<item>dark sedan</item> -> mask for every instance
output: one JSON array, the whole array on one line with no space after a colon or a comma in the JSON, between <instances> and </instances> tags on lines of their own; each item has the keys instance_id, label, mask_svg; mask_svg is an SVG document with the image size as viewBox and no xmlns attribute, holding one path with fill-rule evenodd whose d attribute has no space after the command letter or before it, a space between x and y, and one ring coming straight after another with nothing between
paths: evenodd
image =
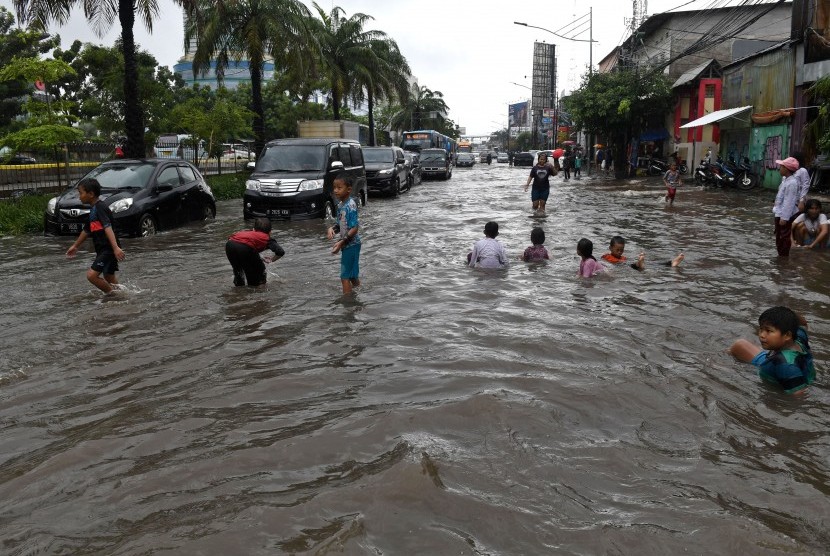
<instances>
[{"instance_id":1,"label":"dark sedan","mask_svg":"<svg viewBox=\"0 0 830 556\"><path fill-rule=\"evenodd\" d=\"M125 235L147 236L155 234L158 230L173 228L191 221L214 218L216 210L215 200L211 190L198 170L188 162L175 159L151 159L141 160L119 159L106 162L89 172L83 179L94 178L101 184L101 198L109 207L113 214L113 225L117 233ZM79 233L88 219L90 207L80 202L77 186L73 186L62 194L49 201L44 217L46 233L74 235Z\"/></svg>"},{"instance_id":2,"label":"dark sedan","mask_svg":"<svg viewBox=\"0 0 830 556\"><path fill-rule=\"evenodd\" d=\"M533 154L529 152L520 152L514 154L513 161L513 166L533 166L535 163Z\"/></svg>"},{"instance_id":3,"label":"dark sedan","mask_svg":"<svg viewBox=\"0 0 830 556\"><path fill-rule=\"evenodd\" d=\"M37 160L33 157L25 155L19 154L15 154L10 157L6 159L1 159L0 163L8 165L17 165L36 164Z\"/></svg>"}]
</instances>

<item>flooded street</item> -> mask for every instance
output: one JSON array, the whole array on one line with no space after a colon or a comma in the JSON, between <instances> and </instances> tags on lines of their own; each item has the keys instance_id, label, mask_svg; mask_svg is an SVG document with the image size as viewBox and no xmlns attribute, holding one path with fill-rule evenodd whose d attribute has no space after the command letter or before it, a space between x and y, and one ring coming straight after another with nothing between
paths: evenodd
<instances>
[{"instance_id":1,"label":"flooded street","mask_svg":"<svg viewBox=\"0 0 830 556\"><path fill-rule=\"evenodd\" d=\"M356 554L415 555L824 553L830 544L830 396L826 363L830 341L830 253L795 253L785 262L775 257L770 192L711 191L687 185L679 189L674 207L664 206L661 181L553 180L547 220L530 219L530 193L521 191L529 169L497 164L455 169L451 181L426 181L396 199L373 197L360 214L362 286L352 299L340 296L339 257L331 255L321 221L274 223L285 257L270 267L266 288L234 288L223 244L242 225L240 200L219 203L217 220L123 243L127 254L118 276L130 291L106 302L86 281L92 243L72 261L63 256L73 239L32 236L0 239L3 302L0 311L0 554ZM759 313L781 303L807 317L818 379L804 398L787 397L761 383L753 367L733 361L724 351L736 337L753 338ZM577 278L576 242L587 236L600 256L616 233L627 238L626 256L646 252L646 272L620 268L592 279ZM464 258L488 220L496 220L513 265L506 272L466 269ZM529 265L518 261L535 224L545 228L551 262ZM660 265L682 250L687 258L678 269Z\"/></svg>"}]
</instances>

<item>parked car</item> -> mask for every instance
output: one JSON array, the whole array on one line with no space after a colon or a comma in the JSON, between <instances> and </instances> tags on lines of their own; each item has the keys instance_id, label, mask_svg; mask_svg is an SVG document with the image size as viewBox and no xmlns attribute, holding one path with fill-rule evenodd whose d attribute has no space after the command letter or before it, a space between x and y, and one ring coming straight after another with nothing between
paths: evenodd
<instances>
[{"instance_id":1,"label":"parked car","mask_svg":"<svg viewBox=\"0 0 830 556\"><path fill-rule=\"evenodd\" d=\"M520 152L514 154L513 161L513 166L533 166L535 163L534 155L529 152Z\"/></svg>"},{"instance_id":2,"label":"parked car","mask_svg":"<svg viewBox=\"0 0 830 556\"><path fill-rule=\"evenodd\" d=\"M215 199L212 192L199 171L187 161L151 158L142 160L132 159L117 159L105 162L88 173L81 179L94 178L101 184L101 198L113 212L113 226L116 232L123 235L150 236L161 230L177 227L191 221L210 219L216 215ZM80 202L77 184L48 202L44 217L45 233L61 235L77 235L88 220L90 207Z\"/></svg>"},{"instance_id":3,"label":"parked car","mask_svg":"<svg viewBox=\"0 0 830 556\"><path fill-rule=\"evenodd\" d=\"M496 159L498 163L508 163L509 161L509 157L507 152L499 152Z\"/></svg>"},{"instance_id":4,"label":"parked car","mask_svg":"<svg viewBox=\"0 0 830 556\"><path fill-rule=\"evenodd\" d=\"M354 140L333 138L292 138L273 140L268 142L256 162L249 162L247 166L252 172L247 181L243 201L243 218L267 217L273 219L296 219L319 218L329 215L335 216L337 201L333 194L333 183L336 176L343 173L352 177L355 183L351 194L360 205L366 205L368 194L363 155L359 142Z\"/></svg>"},{"instance_id":5,"label":"parked car","mask_svg":"<svg viewBox=\"0 0 830 556\"><path fill-rule=\"evenodd\" d=\"M405 163L404 151L398 147L364 147L363 152L368 192L373 193L381 193L396 196L402 191L408 190L410 183L408 173L408 168Z\"/></svg>"},{"instance_id":6,"label":"parked car","mask_svg":"<svg viewBox=\"0 0 830 556\"><path fill-rule=\"evenodd\" d=\"M248 147L242 144L223 144L222 146L223 152L222 157L227 159L244 160L256 160L256 155Z\"/></svg>"},{"instance_id":7,"label":"parked car","mask_svg":"<svg viewBox=\"0 0 830 556\"><path fill-rule=\"evenodd\" d=\"M419 153L415 152L405 151L404 154L406 161L405 163L409 170L408 177L409 175L410 186L419 185L422 181L422 172Z\"/></svg>"},{"instance_id":8,"label":"parked car","mask_svg":"<svg viewBox=\"0 0 830 556\"><path fill-rule=\"evenodd\" d=\"M14 154L7 159L3 158L0 158L0 163L7 165L17 165L34 164L38 161L33 157L25 155L19 154Z\"/></svg>"},{"instance_id":9,"label":"parked car","mask_svg":"<svg viewBox=\"0 0 830 556\"><path fill-rule=\"evenodd\" d=\"M434 177L439 177L445 180L451 178L452 174L452 162L446 150L438 148L430 148L421 150L420 159L422 170L422 175L429 178Z\"/></svg>"},{"instance_id":10,"label":"parked car","mask_svg":"<svg viewBox=\"0 0 830 556\"><path fill-rule=\"evenodd\" d=\"M470 153L458 153L456 159L456 166L461 167L472 167L475 163L475 157Z\"/></svg>"},{"instance_id":11,"label":"parked car","mask_svg":"<svg viewBox=\"0 0 830 556\"><path fill-rule=\"evenodd\" d=\"M203 159L207 157L204 141L199 141L197 150L194 150L194 141L191 135L187 134L166 133L159 136L154 147L154 155L159 158L177 158L189 161L193 161L195 156L199 159Z\"/></svg>"}]
</instances>

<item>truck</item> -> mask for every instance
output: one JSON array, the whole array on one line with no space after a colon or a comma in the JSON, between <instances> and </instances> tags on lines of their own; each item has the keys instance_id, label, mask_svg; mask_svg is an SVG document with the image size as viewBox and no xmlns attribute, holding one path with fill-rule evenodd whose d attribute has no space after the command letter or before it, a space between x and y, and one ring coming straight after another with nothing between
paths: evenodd
<instances>
[{"instance_id":1,"label":"truck","mask_svg":"<svg viewBox=\"0 0 830 556\"><path fill-rule=\"evenodd\" d=\"M298 134L299 138L341 138L357 141L364 145L368 142L368 127L357 122L345 120L307 120L298 122Z\"/></svg>"}]
</instances>

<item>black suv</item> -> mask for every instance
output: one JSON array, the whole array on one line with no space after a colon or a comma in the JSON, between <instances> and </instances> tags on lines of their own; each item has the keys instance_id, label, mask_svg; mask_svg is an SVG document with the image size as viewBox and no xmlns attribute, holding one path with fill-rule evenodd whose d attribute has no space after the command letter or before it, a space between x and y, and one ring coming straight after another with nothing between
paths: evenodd
<instances>
[{"instance_id":1,"label":"black suv","mask_svg":"<svg viewBox=\"0 0 830 556\"><path fill-rule=\"evenodd\" d=\"M243 218L267 217L273 219L302 219L323 217L327 214L335 216L337 201L333 194L333 184L335 177L342 173L352 176L355 183L351 194L358 203L365 206L367 199L367 184L362 151L358 141L334 138L294 138L269 141L255 162L247 165L253 170L246 184L246 190L243 197Z\"/></svg>"},{"instance_id":2,"label":"black suv","mask_svg":"<svg viewBox=\"0 0 830 556\"><path fill-rule=\"evenodd\" d=\"M84 178L95 178L101 185L101 199L113 212L113 226L117 233L141 236L154 235L158 230L180 226L190 221L214 218L216 211L215 200L211 190L198 170L188 162L174 159L116 159L104 163L91 170ZM48 202L44 217L45 233L77 235L89 219L90 207L80 201L77 187L72 187L61 195L53 198Z\"/></svg>"},{"instance_id":3,"label":"black suv","mask_svg":"<svg viewBox=\"0 0 830 556\"><path fill-rule=\"evenodd\" d=\"M451 178L453 165L451 159L445 149L437 148L423 149L420 153L420 159L423 176L429 178L437 176L445 180Z\"/></svg>"},{"instance_id":4,"label":"black suv","mask_svg":"<svg viewBox=\"0 0 830 556\"><path fill-rule=\"evenodd\" d=\"M535 163L533 154L529 152L520 152L514 154L513 163L514 166L533 166Z\"/></svg>"},{"instance_id":5,"label":"black suv","mask_svg":"<svg viewBox=\"0 0 830 556\"><path fill-rule=\"evenodd\" d=\"M385 193L394 196L398 195L401 191L409 189L410 182L403 149L396 147L365 147L363 151L368 189L370 193Z\"/></svg>"}]
</instances>

